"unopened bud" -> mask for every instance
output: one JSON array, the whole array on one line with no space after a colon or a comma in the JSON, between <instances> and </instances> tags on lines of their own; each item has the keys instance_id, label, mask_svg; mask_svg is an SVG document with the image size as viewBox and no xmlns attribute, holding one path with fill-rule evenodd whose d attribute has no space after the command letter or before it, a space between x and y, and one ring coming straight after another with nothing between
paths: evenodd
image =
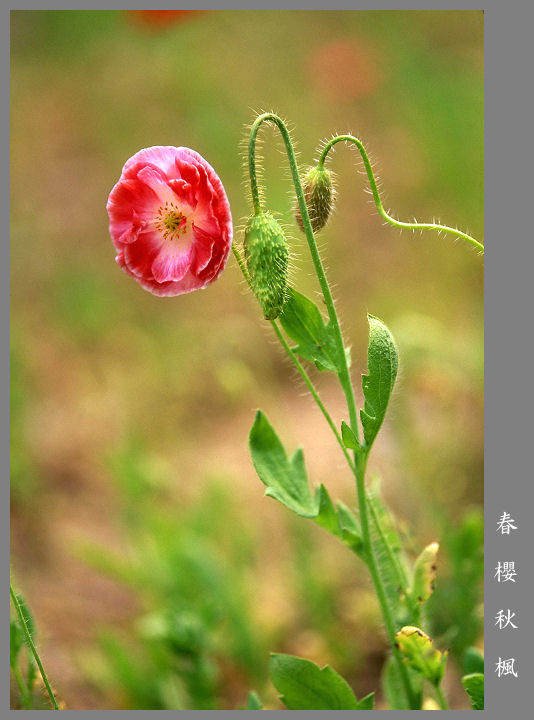
<instances>
[{"instance_id":1,"label":"unopened bud","mask_svg":"<svg viewBox=\"0 0 534 720\"><path fill-rule=\"evenodd\" d=\"M289 251L288 244L281 227L271 213L260 212L249 219L245 230L244 243L245 258L250 276L252 288L261 306L265 319L274 320L281 314L287 295Z\"/></svg>"},{"instance_id":2,"label":"unopened bud","mask_svg":"<svg viewBox=\"0 0 534 720\"><path fill-rule=\"evenodd\" d=\"M304 195L313 231L317 232L323 228L327 222L333 206L333 193L331 172L324 167L318 166L310 169L304 177L303 182ZM300 208L297 203L295 214L297 222L301 230L304 232L304 228Z\"/></svg>"}]
</instances>

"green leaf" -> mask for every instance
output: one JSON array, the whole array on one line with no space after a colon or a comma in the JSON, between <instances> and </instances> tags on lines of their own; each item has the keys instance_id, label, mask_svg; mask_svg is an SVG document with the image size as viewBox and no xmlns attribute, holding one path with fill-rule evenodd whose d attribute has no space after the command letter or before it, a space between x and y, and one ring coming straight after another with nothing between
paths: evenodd
<instances>
[{"instance_id":1,"label":"green leaf","mask_svg":"<svg viewBox=\"0 0 534 720\"><path fill-rule=\"evenodd\" d=\"M356 437L352 430L345 421L342 421L341 427L341 431L343 443L347 449L358 450L360 446Z\"/></svg>"},{"instance_id":2,"label":"green leaf","mask_svg":"<svg viewBox=\"0 0 534 720\"><path fill-rule=\"evenodd\" d=\"M35 624L31 613L24 599L21 594L17 593L17 597L26 625L28 631L33 641L35 641Z\"/></svg>"},{"instance_id":3,"label":"green leaf","mask_svg":"<svg viewBox=\"0 0 534 720\"><path fill-rule=\"evenodd\" d=\"M10 625L10 664L11 668L15 668L19 653L24 643L23 633L17 621L11 618Z\"/></svg>"},{"instance_id":4,"label":"green leaf","mask_svg":"<svg viewBox=\"0 0 534 720\"><path fill-rule=\"evenodd\" d=\"M248 696L246 704L244 710L263 710L263 705L259 697L255 691L251 691Z\"/></svg>"},{"instance_id":5,"label":"green leaf","mask_svg":"<svg viewBox=\"0 0 534 720\"><path fill-rule=\"evenodd\" d=\"M36 630L33 617L24 599L21 594L17 593L17 599L20 606L27 630L33 642L35 643ZM26 683L28 691L31 695L37 675L37 670L35 660L32 652L27 652L27 662ZM21 628L24 643L28 646L28 641L26 635Z\"/></svg>"},{"instance_id":6,"label":"green leaf","mask_svg":"<svg viewBox=\"0 0 534 720\"><path fill-rule=\"evenodd\" d=\"M484 517L482 511L478 508L466 512L458 525L447 524L441 532L440 555L444 560L440 565L440 577L435 591L426 604L426 616L429 623L429 632L432 636L446 638L447 646L457 662L461 663L466 649L476 643L483 629L483 586L484 564ZM462 674L469 674L474 671L466 671Z\"/></svg>"},{"instance_id":7,"label":"green leaf","mask_svg":"<svg viewBox=\"0 0 534 720\"><path fill-rule=\"evenodd\" d=\"M288 336L297 343L294 352L309 361L314 363L319 370L329 370L336 373L340 372L343 366L343 359L339 357L335 335L330 322L326 322L316 305L310 300L292 288L288 288L288 297L279 320ZM345 349L348 364L350 365L350 353Z\"/></svg>"},{"instance_id":8,"label":"green leaf","mask_svg":"<svg viewBox=\"0 0 534 720\"><path fill-rule=\"evenodd\" d=\"M476 673L484 673L484 656L476 647L468 647L464 653L462 661L462 668L465 675Z\"/></svg>"},{"instance_id":9,"label":"green leaf","mask_svg":"<svg viewBox=\"0 0 534 720\"><path fill-rule=\"evenodd\" d=\"M362 555L363 544L360 527L353 513L341 501L337 501L337 511L334 506L325 487L321 484L316 492L315 499L318 500L318 506L319 510L317 516L313 518L316 523L337 537L354 552L361 557Z\"/></svg>"},{"instance_id":10,"label":"green leaf","mask_svg":"<svg viewBox=\"0 0 534 720\"><path fill-rule=\"evenodd\" d=\"M441 652L434 647L432 641L428 635L418 628L413 626L404 626L395 636L396 645L410 666L437 687L443 678L447 656L447 652Z\"/></svg>"},{"instance_id":11,"label":"green leaf","mask_svg":"<svg viewBox=\"0 0 534 720\"><path fill-rule=\"evenodd\" d=\"M249 437L250 450L254 466L262 482L267 486L266 495L274 498L298 515L313 520L319 525L337 537L353 551L360 555L363 544L359 524L349 509L338 501L336 510L325 487L321 484L312 496L308 483L302 450L298 449L289 460L276 433L261 410L258 410Z\"/></svg>"},{"instance_id":12,"label":"green leaf","mask_svg":"<svg viewBox=\"0 0 534 720\"><path fill-rule=\"evenodd\" d=\"M411 591L414 598L420 603L426 602L433 592L437 570L436 561L439 545L436 541L426 546L418 557L414 566L413 579Z\"/></svg>"},{"instance_id":13,"label":"green leaf","mask_svg":"<svg viewBox=\"0 0 534 720\"><path fill-rule=\"evenodd\" d=\"M382 673L382 685L384 694L391 710L421 709L422 701L423 677L419 674L414 672L409 668L407 668L411 681L411 685L415 695L415 703L416 707L412 708L409 702L396 660L390 655L385 664Z\"/></svg>"},{"instance_id":14,"label":"green leaf","mask_svg":"<svg viewBox=\"0 0 534 720\"><path fill-rule=\"evenodd\" d=\"M271 654L270 671L272 681L277 690L281 693L281 699L289 710L360 710L373 708L373 695L366 696L359 702L347 682L328 665L321 669L311 661L301 658L284 654Z\"/></svg>"},{"instance_id":15,"label":"green leaf","mask_svg":"<svg viewBox=\"0 0 534 720\"><path fill-rule=\"evenodd\" d=\"M372 692L362 698L358 703L358 710L374 710L374 692Z\"/></svg>"},{"instance_id":16,"label":"green leaf","mask_svg":"<svg viewBox=\"0 0 534 720\"><path fill-rule=\"evenodd\" d=\"M335 508L325 487L321 484L317 490L315 497L318 507L318 514L313 518L316 523L331 533L341 538L341 529L337 513Z\"/></svg>"},{"instance_id":17,"label":"green leaf","mask_svg":"<svg viewBox=\"0 0 534 720\"><path fill-rule=\"evenodd\" d=\"M379 495L379 486L376 479L367 493L367 497L371 518L370 529L377 566L391 611L398 627L413 621L410 616L405 599L401 591L401 587L406 587L408 583L406 569L406 562L400 537L395 527L393 514L386 508Z\"/></svg>"},{"instance_id":18,"label":"green leaf","mask_svg":"<svg viewBox=\"0 0 534 720\"><path fill-rule=\"evenodd\" d=\"M340 530L341 528L341 540L352 550L361 557L363 549L363 543L360 526L354 515L345 504L338 500L337 503L337 514Z\"/></svg>"},{"instance_id":19,"label":"green leaf","mask_svg":"<svg viewBox=\"0 0 534 720\"><path fill-rule=\"evenodd\" d=\"M471 673L473 674L466 675L462 677L462 683L471 700L472 706L474 710L484 710L484 675L481 673Z\"/></svg>"},{"instance_id":20,"label":"green leaf","mask_svg":"<svg viewBox=\"0 0 534 720\"><path fill-rule=\"evenodd\" d=\"M267 486L266 495L273 497L297 514L304 517L315 517L318 513L317 501L312 497L307 480L302 450L298 449L292 457L288 459L285 450L276 433L261 410L258 410L249 437L250 450L254 466L261 481Z\"/></svg>"},{"instance_id":21,"label":"green leaf","mask_svg":"<svg viewBox=\"0 0 534 720\"><path fill-rule=\"evenodd\" d=\"M384 419L387 408L398 370L398 352L392 336L386 326L378 319L368 314L369 330L368 361L368 375L362 375L362 386L365 399L364 408L360 412L366 446L370 447L376 437Z\"/></svg>"}]
</instances>

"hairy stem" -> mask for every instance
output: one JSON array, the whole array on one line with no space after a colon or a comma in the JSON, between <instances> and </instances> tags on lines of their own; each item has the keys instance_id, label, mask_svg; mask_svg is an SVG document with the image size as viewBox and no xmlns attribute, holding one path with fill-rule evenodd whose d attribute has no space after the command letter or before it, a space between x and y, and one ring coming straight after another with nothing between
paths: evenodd
<instances>
[{"instance_id":1,"label":"hairy stem","mask_svg":"<svg viewBox=\"0 0 534 720\"><path fill-rule=\"evenodd\" d=\"M418 229L428 229L440 231L454 235L466 241L472 245L483 254L484 252L484 246L479 242L469 235L455 228L434 223L416 223L404 222L397 220L389 215L384 208L379 194L377 185L368 155L361 141L355 137L350 135L340 135L329 141L322 150L319 160L319 167L323 167L325 161L328 153L333 146L339 142L346 142L351 143L357 147L361 155L368 177L371 190L377 210L383 219L389 223L399 228Z\"/></svg>"},{"instance_id":2,"label":"hairy stem","mask_svg":"<svg viewBox=\"0 0 534 720\"><path fill-rule=\"evenodd\" d=\"M251 128L249 142L249 171L254 209L257 214L261 209L256 170L255 150L257 134L262 123L266 121L274 123L280 131L284 142L303 223L306 238L324 299L330 321L334 331L336 346L341 366L339 379L347 401L351 429L358 439L357 411L340 327L332 296L314 236L306 204L295 155L291 140L286 126L280 117L271 113L265 113L257 117Z\"/></svg>"},{"instance_id":3,"label":"hairy stem","mask_svg":"<svg viewBox=\"0 0 534 720\"><path fill-rule=\"evenodd\" d=\"M281 133L286 149L305 234L334 334L341 367L338 377L346 398L351 428L356 438L359 439L356 405L340 326L332 296L314 236L293 148L288 130L281 118L271 113L266 113L257 117L251 128L248 147L249 169L253 206L256 214L261 213L261 204L257 180L255 153L257 133L262 123L266 121L274 123ZM360 451L355 451L353 471L356 481L364 553L382 612L388 637L411 708L416 708L415 697L409 676L400 654L395 645L395 624L388 604L384 586L377 564L370 531L365 486L365 469L368 455L361 447Z\"/></svg>"},{"instance_id":4,"label":"hairy stem","mask_svg":"<svg viewBox=\"0 0 534 720\"><path fill-rule=\"evenodd\" d=\"M310 377L289 345L275 320L271 320L270 322L278 339L292 363L301 376L321 412L325 418L337 441L353 474L355 470L354 464L343 442L340 434L333 420L321 399ZM250 277L245 264L238 249L233 245L233 253L247 283L251 289Z\"/></svg>"},{"instance_id":5,"label":"hairy stem","mask_svg":"<svg viewBox=\"0 0 534 720\"><path fill-rule=\"evenodd\" d=\"M20 603L11 583L10 584L10 595L18 617L21 627L25 636L26 643L32 654L38 667L40 672L51 703L54 710L59 710L54 694L50 685L45 671L38 652L32 638L25 619Z\"/></svg>"}]
</instances>

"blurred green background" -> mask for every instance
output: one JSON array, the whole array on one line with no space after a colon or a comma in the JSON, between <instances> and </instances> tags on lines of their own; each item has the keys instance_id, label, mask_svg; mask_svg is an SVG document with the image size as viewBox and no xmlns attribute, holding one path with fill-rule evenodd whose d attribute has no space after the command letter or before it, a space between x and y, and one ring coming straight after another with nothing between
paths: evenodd
<instances>
[{"instance_id":1,"label":"blurred green background","mask_svg":"<svg viewBox=\"0 0 534 720\"><path fill-rule=\"evenodd\" d=\"M291 652L334 667L346 676L359 696L377 689L386 648L377 609L364 569L344 548L267 498L249 460L247 440L255 409L262 406L289 449L303 445L312 483L324 482L334 495L354 505L352 482L328 428L285 360L232 258L220 279L204 291L170 299L153 298L117 267L107 228L106 199L127 158L149 145L186 145L201 153L219 173L230 199L238 244L249 209L241 146L256 111L274 110L288 120L304 167L312 162L320 140L349 131L363 139L383 185L385 205L398 219L438 219L483 239L483 15L481 11L240 11L180 12L165 17L122 11L13 11L11 32L12 556L15 578L35 616L41 647L52 682L69 709L237 708L254 686L271 709L282 708L267 679L268 651ZM366 311L384 319L400 348L400 376L385 427L373 451L370 470L383 478L383 491L415 553L433 539L444 539L435 603L442 623L430 629L460 656L469 644L481 644L480 509L483 498L483 270L481 256L449 237L400 231L383 225L368 197L359 157L354 150L338 145L329 165L337 173L337 210L319 240L353 358L353 377L359 391L367 344ZM292 190L282 144L273 127L261 129L265 189L268 206L286 223L293 247L293 283L312 298L318 287L292 214ZM343 401L332 377L313 375L337 422L344 418ZM453 708L469 707L459 692L453 665L448 677Z\"/></svg>"}]
</instances>

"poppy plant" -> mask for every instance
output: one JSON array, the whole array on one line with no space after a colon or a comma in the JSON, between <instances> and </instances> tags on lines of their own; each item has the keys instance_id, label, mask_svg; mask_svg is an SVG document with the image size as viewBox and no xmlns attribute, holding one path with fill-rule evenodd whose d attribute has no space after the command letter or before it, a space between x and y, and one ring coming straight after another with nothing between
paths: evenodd
<instances>
[{"instance_id":1,"label":"poppy plant","mask_svg":"<svg viewBox=\"0 0 534 720\"><path fill-rule=\"evenodd\" d=\"M110 233L117 252L116 260L125 272L135 278L145 289L158 296L174 296L204 288L216 279L225 267L232 244L233 227L229 203L222 183L212 167L196 152L185 147L155 146L138 151L124 165L120 178L110 193L107 205Z\"/></svg>"},{"instance_id":2,"label":"poppy plant","mask_svg":"<svg viewBox=\"0 0 534 720\"><path fill-rule=\"evenodd\" d=\"M412 559L405 552L394 521L381 498L377 483L370 487L365 477L369 456L385 419L398 372L399 357L395 339L383 321L370 314L366 373L362 374L363 403L359 412L350 367L350 350L346 345L332 293L315 236L328 222L334 203L332 174L327 165L329 153L339 142L355 146L360 153L377 211L382 219L397 228L434 230L461 238L483 254L484 244L456 228L440 224L399 221L385 211L368 154L359 138L349 134L335 136L320 147L316 164L301 175L287 124L275 113L262 113L251 125L247 148L252 213L246 223L241 248L232 243L232 223L228 201L220 179L201 156L187 148L155 147L140 151L127 162L108 200L111 236L118 252L117 263L144 287L156 295L177 295L205 286L215 280L226 264L230 249L295 370L299 373L334 435L354 480L359 512L331 498L325 485L311 489L302 448L290 455L263 411L257 410L248 440L252 463L268 495L302 518L315 522L347 546L367 566L375 591L391 653L382 670L388 704L397 709L449 709L442 686L448 655L419 627L425 618L422 607L434 592L439 544L434 540ZM259 186L256 149L258 132L263 123L272 123L281 133L295 190L297 223L304 234L323 300L321 306L300 293L288 273L293 250ZM308 659L273 652L270 664L271 679L288 709L374 709L373 692L358 700L347 682L330 667L321 668ZM346 400L345 419L338 426L322 400L306 365L335 375ZM483 709L483 673L474 671L461 679L475 709ZM259 698L249 697L248 707L261 708ZM423 698L423 683L432 688L432 696Z\"/></svg>"}]
</instances>

